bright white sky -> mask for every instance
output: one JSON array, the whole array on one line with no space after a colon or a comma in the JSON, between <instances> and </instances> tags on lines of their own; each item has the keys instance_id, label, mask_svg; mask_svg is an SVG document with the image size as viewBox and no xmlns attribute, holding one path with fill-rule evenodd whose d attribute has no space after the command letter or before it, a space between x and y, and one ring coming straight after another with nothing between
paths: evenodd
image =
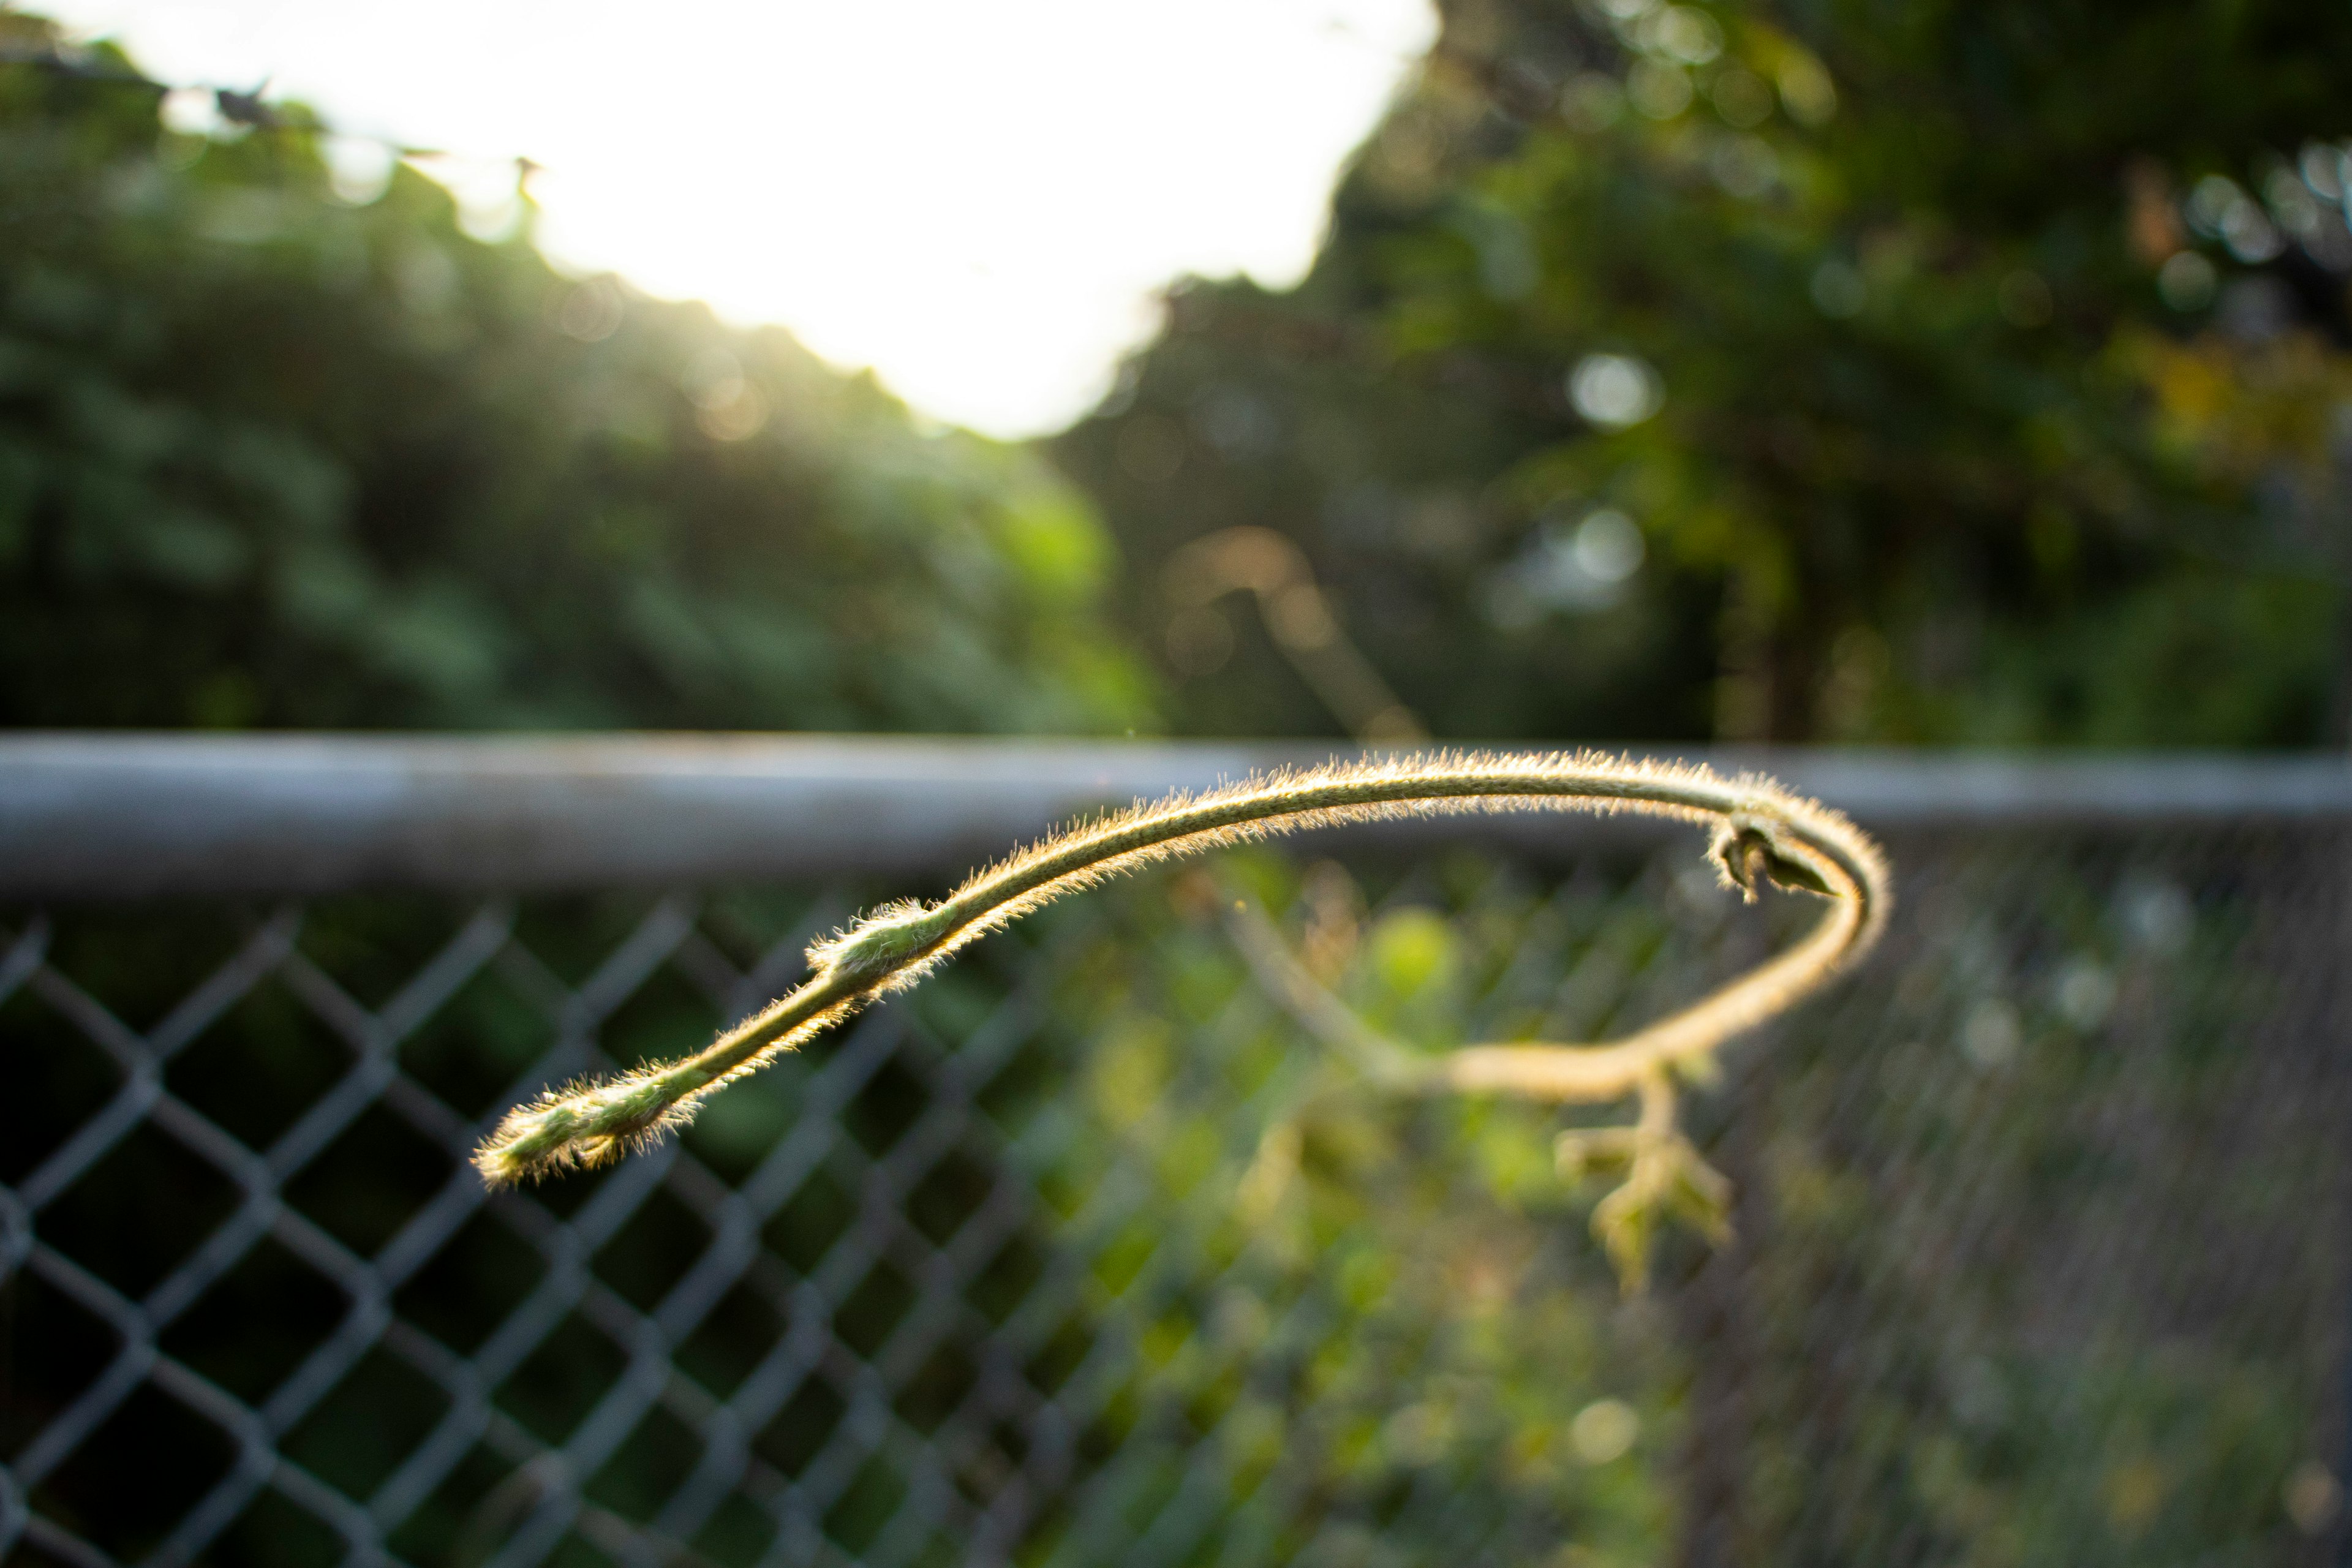
<instances>
[{"instance_id":1,"label":"bright white sky","mask_svg":"<svg viewBox=\"0 0 2352 1568\"><path fill-rule=\"evenodd\" d=\"M170 82L251 86L312 103L334 127L491 160L536 159L544 247L569 268L615 270L655 295L703 299L736 322L780 322L836 364L867 366L924 413L1007 437L1058 428L1099 396L1118 356L1152 329L1151 292L1179 274L1247 274L1277 287L1301 275L1321 234L1334 175L1434 35L1429 0L33 0L81 35L119 37L148 72Z\"/></svg>"}]
</instances>

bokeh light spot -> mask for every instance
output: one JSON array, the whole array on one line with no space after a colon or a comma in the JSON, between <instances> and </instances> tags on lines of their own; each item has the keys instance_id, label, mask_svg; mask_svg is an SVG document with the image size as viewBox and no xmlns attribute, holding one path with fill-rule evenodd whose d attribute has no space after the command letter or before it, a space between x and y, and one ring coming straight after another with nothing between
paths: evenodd
<instances>
[{"instance_id":1,"label":"bokeh light spot","mask_svg":"<svg viewBox=\"0 0 2352 1568\"><path fill-rule=\"evenodd\" d=\"M1570 396L1577 412L1592 424L1609 429L1622 429L1642 423L1655 415L1664 403L1664 386L1648 363L1629 354L1601 353L1587 356L1576 367L1570 379Z\"/></svg>"}]
</instances>

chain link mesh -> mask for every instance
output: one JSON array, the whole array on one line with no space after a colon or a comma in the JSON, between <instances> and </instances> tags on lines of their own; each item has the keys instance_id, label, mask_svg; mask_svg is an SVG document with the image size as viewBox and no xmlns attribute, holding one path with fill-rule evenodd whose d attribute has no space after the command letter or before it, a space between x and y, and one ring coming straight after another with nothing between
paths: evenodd
<instances>
[{"instance_id":1,"label":"chain link mesh","mask_svg":"<svg viewBox=\"0 0 2352 1568\"><path fill-rule=\"evenodd\" d=\"M1838 994L1744 1045L1685 1113L1738 1192L1732 1243L1671 1238L1657 1289L1623 1298L1549 1153L1558 1129L1622 1113L1383 1099L1321 1051L1249 977L1230 900L1262 901L1313 971L1377 1026L1417 1046L1612 1032L1753 962L1783 911L1740 912L1683 847L1521 865L1466 853L1400 862L1256 852L1129 883L992 939L929 984L718 1100L685 1137L600 1173L485 1194L465 1157L500 1109L547 1082L691 1047L793 980L803 945L871 889L743 889L448 905L411 898L19 912L0 924L0 1068L11 1132L0 1163L0 1298L9 1357L0 1415L0 1537L12 1563L2258 1563L2324 1561L2336 1526L2347 1292L2339 832L2221 829L1913 837L1895 844L1903 899L1887 948Z\"/></svg>"}]
</instances>

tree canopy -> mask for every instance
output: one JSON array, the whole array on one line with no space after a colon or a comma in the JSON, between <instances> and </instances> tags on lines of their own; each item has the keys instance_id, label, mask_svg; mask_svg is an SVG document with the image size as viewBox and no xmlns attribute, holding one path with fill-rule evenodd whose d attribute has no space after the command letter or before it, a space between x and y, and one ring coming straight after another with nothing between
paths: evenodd
<instances>
[{"instance_id":1,"label":"tree canopy","mask_svg":"<svg viewBox=\"0 0 2352 1568\"><path fill-rule=\"evenodd\" d=\"M1317 732L1357 722L1291 665L1337 632L1370 659L1339 675L1446 736L2295 745L2343 734L2344 465L2352 456L2346 193L2352 16L2282 1L1882 5L1853 0L1445 0L1438 45L1343 178L1320 259L1297 289L1192 279L1171 291L1166 327L1092 417L1037 453L920 426L869 379L835 374L790 340L550 268L529 232L475 237L443 189L402 163L379 194L338 184L322 130L300 108L255 105L231 134L176 135L119 53L63 51L47 23L10 14L0 112L0 722L24 724L725 726L974 729ZM1256 554L1262 617L1170 574L1241 525L1297 547L1325 593L1286 607Z\"/></svg>"},{"instance_id":2,"label":"tree canopy","mask_svg":"<svg viewBox=\"0 0 2352 1568\"><path fill-rule=\"evenodd\" d=\"M2312 743L2338 734L2345 534L2338 454L2352 431L2352 361L2345 353L2352 15L2280 0L2122 4L1444 0L1440 43L1345 178L1320 260L1295 291L1195 279L1172 291L1165 331L1055 451L1102 503L1135 566L1128 611L1174 680L1180 726L1328 731L1333 721L1237 605L1210 619L1158 579L1181 545L1238 523L1281 529L1313 562L1341 622L1386 679L1438 733L2019 743Z\"/></svg>"},{"instance_id":3,"label":"tree canopy","mask_svg":"<svg viewBox=\"0 0 2352 1568\"><path fill-rule=\"evenodd\" d=\"M188 726L623 726L1097 730L1151 722L1148 683L1098 610L1114 563L1085 500L1033 454L955 432L926 433L873 381L830 371L779 330L730 331L700 307L656 303L609 279L562 277L531 248L528 225L490 242L469 237L445 190L402 163L381 191L338 194L320 127L299 108L248 109L259 123L190 137L160 127L157 91L111 49L64 55L48 23L11 13L0 89L0 724Z\"/></svg>"}]
</instances>

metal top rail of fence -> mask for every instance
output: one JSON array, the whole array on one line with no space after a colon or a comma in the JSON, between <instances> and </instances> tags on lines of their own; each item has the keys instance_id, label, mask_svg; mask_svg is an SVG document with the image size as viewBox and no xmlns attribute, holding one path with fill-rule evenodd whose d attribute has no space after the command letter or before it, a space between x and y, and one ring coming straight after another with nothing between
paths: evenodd
<instances>
[{"instance_id":1,"label":"metal top rail of fence","mask_svg":"<svg viewBox=\"0 0 2352 1568\"><path fill-rule=\"evenodd\" d=\"M957 869L1085 810L1359 752L1309 744L1039 742L928 738L635 735L556 738L33 734L0 740L0 897L62 899L243 892L293 894L362 887L530 889ZM2352 816L2352 759L2334 755L2248 758L2173 753L2081 756L1850 750L1718 748L1655 753L1711 763L1727 773L1760 768L1874 828L2127 824ZM1620 827L1655 834L1657 824L1496 818L1443 824L1420 835L1471 836L1527 847Z\"/></svg>"},{"instance_id":2,"label":"metal top rail of fence","mask_svg":"<svg viewBox=\"0 0 2352 1568\"><path fill-rule=\"evenodd\" d=\"M15 1563L2257 1563L2338 1560L2352 1266L2352 1061L2340 982L2352 766L2345 758L2071 757L1800 751L1699 753L1816 795L1889 840L1900 879L1895 928L1862 975L1737 1054L1693 1130L1738 1188L1734 1240L1676 1245L1656 1293L1623 1301L1548 1152L1559 1119L1381 1102L1318 1055L1215 916L1229 892L1260 900L1318 977L1381 1027L1414 1041L1611 1034L1753 959L1771 925L1725 902L1670 824L1517 816L1348 829L1136 880L984 943L928 985L721 1098L686 1136L597 1174L486 1194L464 1157L501 1110L551 1081L692 1047L793 980L804 942L876 898L924 889L1076 813L1332 754L1321 747L808 737L57 736L0 739L0 1554Z\"/></svg>"}]
</instances>

